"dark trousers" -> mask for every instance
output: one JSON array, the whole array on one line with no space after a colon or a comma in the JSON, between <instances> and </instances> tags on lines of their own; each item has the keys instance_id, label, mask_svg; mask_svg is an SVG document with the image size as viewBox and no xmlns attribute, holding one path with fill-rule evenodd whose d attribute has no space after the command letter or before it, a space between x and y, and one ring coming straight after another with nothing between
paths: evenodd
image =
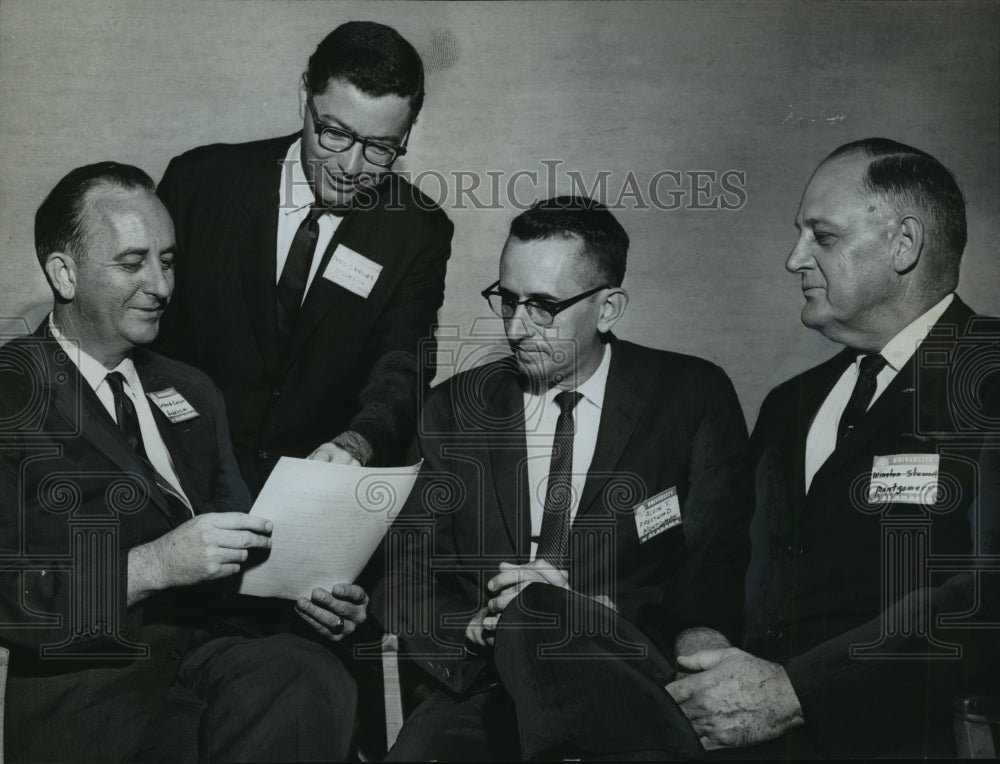
<instances>
[{"instance_id":1,"label":"dark trousers","mask_svg":"<svg viewBox=\"0 0 1000 764\"><path fill-rule=\"evenodd\" d=\"M674 677L674 668L642 632L593 600L553 586L534 584L526 588L505 610L496 633L494 659L501 685L462 697L438 690L411 714L387 760L485 760L559 758L566 756L588 758L693 758L703 754L698 739L686 718L664 688Z\"/></svg>"},{"instance_id":2,"label":"dark trousers","mask_svg":"<svg viewBox=\"0 0 1000 764\"><path fill-rule=\"evenodd\" d=\"M168 695L165 711L150 722L139 748L128 758L138 761L326 761L346 759L352 740L357 710L356 684L339 659L325 646L291 634L280 634L268 637L222 637L211 640L188 654Z\"/></svg>"}]
</instances>

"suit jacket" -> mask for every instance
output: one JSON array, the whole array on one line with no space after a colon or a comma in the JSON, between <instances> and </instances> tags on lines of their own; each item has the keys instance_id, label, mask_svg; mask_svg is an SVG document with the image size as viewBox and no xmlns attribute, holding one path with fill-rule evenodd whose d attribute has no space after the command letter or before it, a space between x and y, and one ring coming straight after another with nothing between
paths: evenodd
<instances>
[{"instance_id":1,"label":"suit jacket","mask_svg":"<svg viewBox=\"0 0 1000 764\"><path fill-rule=\"evenodd\" d=\"M747 578L745 645L749 652L784 663L803 708L807 739L821 754L846 756L954 754L950 705L951 694L981 683L996 691L996 648L986 643L990 630L973 626L996 621L995 573L984 572L984 555L996 555L999 464L995 432L982 429L984 423L1000 421L1000 398L982 382L989 379L989 348L997 339L957 296L923 344L871 407L859 427L841 442L804 490L805 437L815 414L856 353L848 350L774 389L764 402L750 444L756 472L757 507L751 528L752 556ZM939 495L932 504L878 504L868 500L874 458L901 454L940 454Z\"/></svg>"},{"instance_id":2,"label":"suit jacket","mask_svg":"<svg viewBox=\"0 0 1000 764\"><path fill-rule=\"evenodd\" d=\"M221 612L222 593L207 585L157 593L131 608L126 607L128 549L158 538L191 517L186 507L160 490L149 465L138 458L75 365L48 334L47 321L33 335L10 342L0 350L0 532L0 639L11 651L6 713L8 754L15 760L65 758L69 740L73 758L110 760L124 757L160 706L186 651L207 639ZM132 357L146 393L173 386L200 415L173 425L156 406L150 406L193 512L248 511L250 499L232 454L221 396L205 375L189 366L137 348Z\"/></svg>"},{"instance_id":3,"label":"suit jacket","mask_svg":"<svg viewBox=\"0 0 1000 764\"><path fill-rule=\"evenodd\" d=\"M400 463L413 436L418 394L433 377L434 348L432 326L443 300L445 275L453 227L444 212L397 175L388 174L362 207L345 215L308 292L287 347L279 349L276 337L276 244L281 163L296 135L251 143L200 147L172 159L157 190L174 219L178 244L177 287L161 325L160 349L207 372L224 393L237 460L252 491L256 494L280 455L304 456L347 429L365 437L374 450L373 465ZM383 266L367 299L355 294L321 275L338 243Z\"/></svg>"},{"instance_id":4,"label":"suit jacket","mask_svg":"<svg viewBox=\"0 0 1000 764\"><path fill-rule=\"evenodd\" d=\"M701 359L650 349L612 338L612 354L595 451L571 530L570 585L580 593L610 596L624 618L636 624L671 656L674 636L688 625L710 625L734 637L739 628L742 584L747 558L747 526L750 514L749 477L740 461L745 452L746 430L742 412L730 381L721 369ZM421 477L389 535L387 549L392 568L376 610L389 627L402 635L406 651L453 691L467 690L490 659L488 655L463 655L464 635L469 621L491 596L485 587L501 561L526 563L530 553L530 510L526 462L528 451L521 387L514 366L506 359L456 375L434 390L424 409L419 437L425 463ZM640 543L634 507L676 487L682 522Z\"/></svg>"}]
</instances>

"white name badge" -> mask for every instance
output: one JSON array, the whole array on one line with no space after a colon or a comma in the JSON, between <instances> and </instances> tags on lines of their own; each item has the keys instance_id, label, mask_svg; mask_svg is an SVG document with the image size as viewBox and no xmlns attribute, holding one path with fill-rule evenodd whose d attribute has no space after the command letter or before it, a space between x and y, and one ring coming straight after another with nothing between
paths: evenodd
<instances>
[{"instance_id":1,"label":"white name badge","mask_svg":"<svg viewBox=\"0 0 1000 764\"><path fill-rule=\"evenodd\" d=\"M900 454L875 457L871 474L868 500L876 504L899 503L910 503L932 505L937 501L940 456L936 454Z\"/></svg>"},{"instance_id":2,"label":"white name badge","mask_svg":"<svg viewBox=\"0 0 1000 764\"><path fill-rule=\"evenodd\" d=\"M368 297L378 278L383 266L371 260L343 245L339 245L334 252L323 274L324 278L333 282L364 298Z\"/></svg>"},{"instance_id":3,"label":"white name badge","mask_svg":"<svg viewBox=\"0 0 1000 764\"><path fill-rule=\"evenodd\" d=\"M681 511L676 487L672 487L660 493L635 506L633 510L640 543L645 542L651 538L681 523Z\"/></svg>"},{"instance_id":4,"label":"white name badge","mask_svg":"<svg viewBox=\"0 0 1000 764\"><path fill-rule=\"evenodd\" d=\"M147 393L147 396L153 404L157 406L172 424L183 422L198 417L198 413L175 388L169 387L159 391Z\"/></svg>"}]
</instances>

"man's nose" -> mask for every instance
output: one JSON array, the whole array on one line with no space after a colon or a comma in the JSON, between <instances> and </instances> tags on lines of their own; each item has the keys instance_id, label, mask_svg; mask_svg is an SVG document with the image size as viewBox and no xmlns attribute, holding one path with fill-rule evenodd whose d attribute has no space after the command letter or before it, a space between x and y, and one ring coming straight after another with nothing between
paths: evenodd
<instances>
[{"instance_id":1,"label":"man's nose","mask_svg":"<svg viewBox=\"0 0 1000 764\"><path fill-rule=\"evenodd\" d=\"M172 293L174 283L172 270L163 268L158 262L148 269L149 275L146 287L146 292L161 300L168 300Z\"/></svg>"},{"instance_id":2,"label":"man's nose","mask_svg":"<svg viewBox=\"0 0 1000 764\"><path fill-rule=\"evenodd\" d=\"M534 325L529 316L525 306L522 304L517 306L513 315L509 318L505 319L504 326L505 332L508 339L516 340L531 336Z\"/></svg>"},{"instance_id":3,"label":"man's nose","mask_svg":"<svg viewBox=\"0 0 1000 764\"><path fill-rule=\"evenodd\" d=\"M786 269L793 274L811 266L812 261L812 257L809 252L805 234L799 236L799 238L787 258L785 265Z\"/></svg>"},{"instance_id":4,"label":"man's nose","mask_svg":"<svg viewBox=\"0 0 1000 764\"><path fill-rule=\"evenodd\" d=\"M337 155L337 163L341 171L346 175L358 175L365 167L366 161L363 154L364 147L361 142L356 142L352 147Z\"/></svg>"}]
</instances>

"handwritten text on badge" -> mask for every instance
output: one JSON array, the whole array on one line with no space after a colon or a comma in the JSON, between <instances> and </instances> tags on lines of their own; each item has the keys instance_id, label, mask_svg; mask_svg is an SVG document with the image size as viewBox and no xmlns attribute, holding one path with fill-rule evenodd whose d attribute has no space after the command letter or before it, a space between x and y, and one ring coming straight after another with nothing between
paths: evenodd
<instances>
[{"instance_id":1,"label":"handwritten text on badge","mask_svg":"<svg viewBox=\"0 0 1000 764\"><path fill-rule=\"evenodd\" d=\"M939 464L940 457L936 454L897 454L899 455L876 456L873 463L869 489L869 501L876 504L893 503L911 503L931 505L937 501Z\"/></svg>"},{"instance_id":2,"label":"handwritten text on badge","mask_svg":"<svg viewBox=\"0 0 1000 764\"><path fill-rule=\"evenodd\" d=\"M633 507L640 544L676 525L681 524L681 512L676 487L672 487Z\"/></svg>"},{"instance_id":3,"label":"handwritten text on badge","mask_svg":"<svg viewBox=\"0 0 1000 764\"><path fill-rule=\"evenodd\" d=\"M378 278L383 266L369 259L345 246L340 245L335 250L322 276L335 283L364 298L368 297Z\"/></svg>"},{"instance_id":4,"label":"handwritten text on badge","mask_svg":"<svg viewBox=\"0 0 1000 764\"><path fill-rule=\"evenodd\" d=\"M159 391L147 393L147 397L156 405L172 424L177 424L198 417L198 413L175 388L169 387Z\"/></svg>"}]
</instances>

